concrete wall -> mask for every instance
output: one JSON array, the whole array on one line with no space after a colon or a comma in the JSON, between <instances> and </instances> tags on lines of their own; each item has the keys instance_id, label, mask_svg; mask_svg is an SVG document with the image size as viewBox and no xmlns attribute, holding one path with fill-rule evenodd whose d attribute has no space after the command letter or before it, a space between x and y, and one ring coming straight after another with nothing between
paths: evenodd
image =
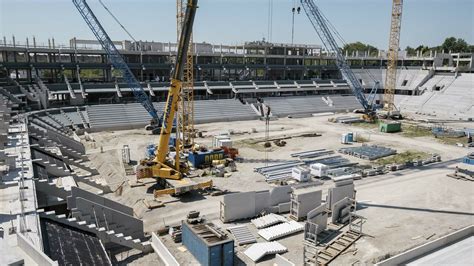
<instances>
[{"instance_id":1,"label":"concrete wall","mask_svg":"<svg viewBox=\"0 0 474 266\"><path fill-rule=\"evenodd\" d=\"M246 192L224 195L223 199L221 202L221 220L225 222L235 221L236 220L255 217L263 211L274 212L289 212L289 207L291 187L287 186L280 187L276 187L271 190ZM283 203L289 203L286 205L280 205Z\"/></svg>"},{"instance_id":2,"label":"concrete wall","mask_svg":"<svg viewBox=\"0 0 474 266\"><path fill-rule=\"evenodd\" d=\"M327 197L328 207L331 208L337 202L346 197L351 198L349 199L354 199L354 184L352 183L353 184L349 184L342 186L338 186L333 188L329 188Z\"/></svg>"},{"instance_id":3,"label":"concrete wall","mask_svg":"<svg viewBox=\"0 0 474 266\"><path fill-rule=\"evenodd\" d=\"M279 204L283 202L289 202L291 197L292 190L291 186L279 186L281 187L276 187L271 190L270 191L270 206L274 206Z\"/></svg>"},{"instance_id":4,"label":"concrete wall","mask_svg":"<svg viewBox=\"0 0 474 266\"><path fill-rule=\"evenodd\" d=\"M152 234L152 239L151 237L152 244L151 244L154 250L162 261L163 261L166 266L179 266L179 264L175 258L161 241L158 237L153 231Z\"/></svg>"},{"instance_id":5,"label":"concrete wall","mask_svg":"<svg viewBox=\"0 0 474 266\"><path fill-rule=\"evenodd\" d=\"M20 233L17 233L17 244L33 261L39 265L44 266L49 266L47 265L55 266L59 264L55 261L51 260L49 257L36 247L27 239Z\"/></svg>"},{"instance_id":6,"label":"concrete wall","mask_svg":"<svg viewBox=\"0 0 474 266\"><path fill-rule=\"evenodd\" d=\"M250 218L255 216L255 191L250 191L252 192L247 192L224 195L222 203L223 207L221 210L221 219L225 222L227 222L246 218Z\"/></svg>"},{"instance_id":7,"label":"concrete wall","mask_svg":"<svg viewBox=\"0 0 474 266\"><path fill-rule=\"evenodd\" d=\"M441 248L449 245L459 241L469 236L474 235L474 225L471 225L448 235L432 241L402 253L383 261L376 264L380 266L391 265L399 265L408 263L410 261Z\"/></svg>"},{"instance_id":8,"label":"concrete wall","mask_svg":"<svg viewBox=\"0 0 474 266\"><path fill-rule=\"evenodd\" d=\"M259 214L263 211L267 209L270 205L270 192L268 191L261 191L255 193L255 208L254 215L258 215Z\"/></svg>"},{"instance_id":9,"label":"concrete wall","mask_svg":"<svg viewBox=\"0 0 474 266\"><path fill-rule=\"evenodd\" d=\"M144 232L143 221L134 217L121 212L99 204L93 202L83 198L78 197L76 200L76 208L80 211L82 215L90 215L91 217L90 221L95 221L95 216L100 227L105 227L107 228L106 224L110 225L115 224L121 226L120 232L134 237L135 238L140 238L144 236Z\"/></svg>"},{"instance_id":10,"label":"concrete wall","mask_svg":"<svg viewBox=\"0 0 474 266\"><path fill-rule=\"evenodd\" d=\"M292 194L291 207L291 214L295 216L298 219L303 218L312 210L317 207L321 205L322 190L313 191L309 190L304 192L305 193L301 193L295 194L299 191L294 189L294 194Z\"/></svg>"},{"instance_id":11,"label":"concrete wall","mask_svg":"<svg viewBox=\"0 0 474 266\"><path fill-rule=\"evenodd\" d=\"M79 197L83 198L104 206L134 217L133 208L127 206L93 193L89 192L77 187L71 187L71 197L67 198L68 209L76 208L76 198Z\"/></svg>"}]
</instances>

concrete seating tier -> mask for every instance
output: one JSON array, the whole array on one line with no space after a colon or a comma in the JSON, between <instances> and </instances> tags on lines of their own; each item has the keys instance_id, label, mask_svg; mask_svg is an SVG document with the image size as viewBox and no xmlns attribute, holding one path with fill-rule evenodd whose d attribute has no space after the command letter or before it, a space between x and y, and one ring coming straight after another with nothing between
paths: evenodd
<instances>
[{"instance_id":1,"label":"concrete seating tier","mask_svg":"<svg viewBox=\"0 0 474 266\"><path fill-rule=\"evenodd\" d=\"M356 109L362 107L354 96L325 95L324 95L322 96L315 96L293 97L274 97L264 98L264 102L271 107L273 115L282 116L300 114L308 114L326 112L332 112L350 110ZM322 99L323 96L328 97L333 101L333 107L326 104Z\"/></svg>"},{"instance_id":2,"label":"concrete seating tier","mask_svg":"<svg viewBox=\"0 0 474 266\"><path fill-rule=\"evenodd\" d=\"M149 123L150 117L146 110L138 103L132 104L115 104L88 106L87 111L90 122L91 128L95 129L106 128L131 128L143 126ZM200 123L224 121L233 121L253 119L259 118L258 116L249 105L243 105L240 101L231 99L224 99L222 100L202 100L194 102L195 114L195 123ZM164 102L154 103L156 110L164 110Z\"/></svg>"}]
</instances>

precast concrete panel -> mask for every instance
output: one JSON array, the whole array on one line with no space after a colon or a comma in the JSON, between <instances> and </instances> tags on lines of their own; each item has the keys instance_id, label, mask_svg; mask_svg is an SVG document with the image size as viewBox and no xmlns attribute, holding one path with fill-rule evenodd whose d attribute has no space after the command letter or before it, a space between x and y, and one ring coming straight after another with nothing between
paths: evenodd
<instances>
[{"instance_id":1,"label":"precast concrete panel","mask_svg":"<svg viewBox=\"0 0 474 266\"><path fill-rule=\"evenodd\" d=\"M246 218L255 217L255 191L246 192L224 195L223 200L223 213L222 217L224 222L227 222Z\"/></svg>"},{"instance_id":2,"label":"precast concrete panel","mask_svg":"<svg viewBox=\"0 0 474 266\"><path fill-rule=\"evenodd\" d=\"M274 206L284 202L289 202L290 200L292 189L290 186L279 186L281 187L276 187L270 190L270 206Z\"/></svg>"}]
</instances>

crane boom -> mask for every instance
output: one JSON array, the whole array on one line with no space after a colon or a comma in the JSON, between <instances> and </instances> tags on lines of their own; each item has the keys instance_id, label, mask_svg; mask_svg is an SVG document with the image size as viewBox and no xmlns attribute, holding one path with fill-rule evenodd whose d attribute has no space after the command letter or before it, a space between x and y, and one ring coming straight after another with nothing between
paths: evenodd
<instances>
[{"instance_id":1,"label":"crane boom","mask_svg":"<svg viewBox=\"0 0 474 266\"><path fill-rule=\"evenodd\" d=\"M85 0L72 0L77 9L107 54L110 61L115 69L121 70L123 76L137 101L145 108L152 118L151 125L160 125L160 119L156 110L152 102L128 66L97 18Z\"/></svg>"},{"instance_id":2,"label":"crane boom","mask_svg":"<svg viewBox=\"0 0 474 266\"><path fill-rule=\"evenodd\" d=\"M180 180L183 176L180 167L180 147L179 138L176 139L175 151L176 155L173 166L172 161L168 159L169 145L170 136L172 132L173 124L174 119L178 111L178 104L180 101L182 87L182 83L187 55L192 33L193 25L197 7L198 0L187 0L186 12L183 22L179 40L174 71L171 80L171 85L169 89L166 103L163 115L163 119L159 141L155 154L154 160L142 160L137 168L137 178L148 178L152 177L156 178Z\"/></svg>"},{"instance_id":3,"label":"crane boom","mask_svg":"<svg viewBox=\"0 0 474 266\"><path fill-rule=\"evenodd\" d=\"M403 4L403 0L393 0L391 20L391 26L389 42L388 58L387 71L385 82L384 99L384 109L389 112L395 111L394 98L394 94L396 86L397 67L398 59L398 55L400 36Z\"/></svg>"},{"instance_id":4,"label":"crane boom","mask_svg":"<svg viewBox=\"0 0 474 266\"><path fill-rule=\"evenodd\" d=\"M185 63L187 58L187 54L191 37L194 20L197 7L197 0L188 0L186 11L179 40L174 71L171 81L171 85L169 89L168 96L163 116L163 124L162 126L158 149L158 153L155 160L160 163L164 163L168 150L168 145L174 119L178 108L177 103L178 103L182 87L182 80L185 67Z\"/></svg>"},{"instance_id":5,"label":"crane boom","mask_svg":"<svg viewBox=\"0 0 474 266\"><path fill-rule=\"evenodd\" d=\"M336 56L336 64L343 77L360 103L368 114L372 114L374 111L372 106L367 99L364 93L364 89L361 83L350 68L330 29L329 28L326 20L319 9L316 5L313 0L300 0L302 6L306 14L327 51L333 51Z\"/></svg>"}]
</instances>

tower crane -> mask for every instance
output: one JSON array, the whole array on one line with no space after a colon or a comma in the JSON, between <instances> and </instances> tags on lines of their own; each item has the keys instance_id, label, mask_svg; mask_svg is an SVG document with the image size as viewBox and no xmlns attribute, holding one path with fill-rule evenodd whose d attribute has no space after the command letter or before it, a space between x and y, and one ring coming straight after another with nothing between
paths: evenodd
<instances>
[{"instance_id":1,"label":"tower crane","mask_svg":"<svg viewBox=\"0 0 474 266\"><path fill-rule=\"evenodd\" d=\"M365 115L368 120L372 120L375 116L375 108L373 104L373 97L366 97L364 93L364 89L361 83L352 70L344 57L340 47L338 45L328 24L330 24L316 5L313 0L300 0L302 6L313 27L321 40L325 48L328 52L332 51L336 57L336 64L342 75L364 110ZM373 89L371 93L376 93L376 89ZM367 98L372 99L371 102Z\"/></svg>"},{"instance_id":2,"label":"tower crane","mask_svg":"<svg viewBox=\"0 0 474 266\"><path fill-rule=\"evenodd\" d=\"M114 68L122 72L123 77L132 91L133 94L136 99L146 110L152 118L149 125L145 129L150 130L155 134L159 132L159 127L162 122L152 102L126 63L116 47L86 1L87 0L72 0L73 3L107 54L110 61Z\"/></svg>"},{"instance_id":3,"label":"tower crane","mask_svg":"<svg viewBox=\"0 0 474 266\"><path fill-rule=\"evenodd\" d=\"M395 118L400 118L400 112L396 108L394 102L394 94L396 86L397 67L398 61L398 56L401 26L403 4L403 0L393 0L391 20L391 24L389 42L388 57L387 72L385 80L384 97L383 96L384 106L384 116Z\"/></svg>"}]
</instances>

